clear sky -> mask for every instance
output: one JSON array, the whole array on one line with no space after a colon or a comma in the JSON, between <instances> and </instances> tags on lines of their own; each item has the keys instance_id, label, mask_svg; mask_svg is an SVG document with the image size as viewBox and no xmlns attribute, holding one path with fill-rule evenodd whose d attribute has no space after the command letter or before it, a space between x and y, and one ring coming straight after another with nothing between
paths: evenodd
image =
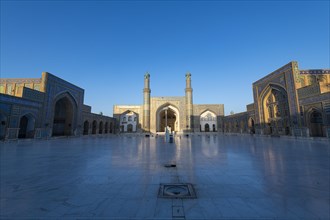
<instances>
[{"instance_id":1,"label":"clear sky","mask_svg":"<svg viewBox=\"0 0 330 220\"><path fill-rule=\"evenodd\" d=\"M151 96L184 96L185 74L188 70L192 75L193 96L195 104L224 104L226 116L231 110L236 113L245 111L246 104L253 103L252 83L257 80L293 60L298 61L300 69L329 68L329 1L316 1L311 1L1 1L1 78L40 78L43 71L49 72L85 89L85 104L92 105L92 111L97 113L101 112L111 116L114 104L142 104L143 76L147 70L151 76Z\"/></svg>"}]
</instances>

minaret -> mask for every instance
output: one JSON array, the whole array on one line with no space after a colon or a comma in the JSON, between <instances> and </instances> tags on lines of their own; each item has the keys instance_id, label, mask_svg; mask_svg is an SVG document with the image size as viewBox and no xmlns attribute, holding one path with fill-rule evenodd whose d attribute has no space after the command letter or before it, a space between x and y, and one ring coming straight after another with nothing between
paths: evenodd
<instances>
[{"instance_id":1,"label":"minaret","mask_svg":"<svg viewBox=\"0 0 330 220\"><path fill-rule=\"evenodd\" d=\"M193 90L191 86L191 75L188 71L186 74L186 85L185 92L186 116L186 130L188 131L192 131L193 125L193 99L192 92Z\"/></svg>"},{"instance_id":2,"label":"minaret","mask_svg":"<svg viewBox=\"0 0 330 220\"><path fill-rule=\"evenodd\" d=\"M143 98L143 127L142 129L146 132L150 132L150 92L151 94L150 85L150 75L147 71L146 74L144 76L144 81Z\"/></svg>"}]
</instances>

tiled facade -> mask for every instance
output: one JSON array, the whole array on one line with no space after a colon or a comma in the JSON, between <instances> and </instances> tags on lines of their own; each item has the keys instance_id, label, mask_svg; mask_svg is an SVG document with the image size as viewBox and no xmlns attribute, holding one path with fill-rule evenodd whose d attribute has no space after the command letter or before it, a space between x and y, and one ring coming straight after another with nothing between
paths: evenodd
<instances>
[{"instance_id":1,"label":"tiled facade","mask_svg":"<svg viewBox=\"0 0 330 220\"><path fill-rule=\"evenodd\" d=\"M144 77L144 90L143 88L144 101L143 105L137 105L133 106L127 105L115 105L113 110L114 116L118 122L117 130L120 132L132 132L132 130L136 132L152 132L150 133L164 132L167 123L169 130L177 133L190 132L196 132L205 131L216 132L222 131L223 124L222 120L224 115L224 104L193 104L193 96L192 94L193 90L191 86L191 73L186 73L186 81L185 96L167 97L169 96L159 97L150 97L151 92L150 85L150 76L147 72ZM135 129L129 130L126 129L126 124L132 124L132 122L122 120L124 115L129 112L131 112L138 116L138 123ZM214 115L214 120L207 123L205 121L201 116L205 113L209 113ZM204 120L202 124L200 120ZM201 126L203 124L203 129Z\"/></svg>"},{"instance_id":2,"label":"tiled facade","mask_svg":"<svg viewBox=\"0 0 330 220\"><path fill-rule=\"evenodd\" d=\"M254 103L247 106L247 111L245 112L224 117L224 131L232 133L254 133L264 135L283 136L281 135L297 136L330 137L330 70L299 70L297 62L291 62L286 65L278 69L259 80L253 83L253 87Z\"/></svg>"},{"instance_id":3,"label":"tiled facade","mask_svg":"<svg viewBox=\"0 0 330 220\"><path fill-rule=\"evenodd\" d=\"M47 72L42 73L41 79L0 79L0 139L35 138L48 138L54 136L74 136L96 134L143 132L150 133L164 132L167 124L167 130L178 133L207 132L253 134L277 136L295 136L330 137L330 69L314 70L299 70L297 62L291 62L253 83L253 94L254 102L246 106L248 111L227 116L224 116L224 104L193 104L193 90L191 84L191 73L186 73L186 81L185 96L165 97L151 97L150 76L147 72L144 77L143 100L143 105L115 105L113 109L113 118L97 114L91 113L91 107L83 103L84 97L84 90Z\"/></svg>"},{"instance_id":4,"label":"tiled facade","mask_svg":"<svg viewBox=\"0 0 330 220\"><path fill-rule=\"evenodd\" d=\"M74 85L47 72L43 72L41 79L1 79L0 84L0 104L1 108L0 115L1 125L0 130L0 139L35 138L49 138L53 136L79 136L85 134L95 134L114 133L115 121L112 117L105 116L91 113L91 107L84 105L84 90Z\"/></svg>"}]
</instances>

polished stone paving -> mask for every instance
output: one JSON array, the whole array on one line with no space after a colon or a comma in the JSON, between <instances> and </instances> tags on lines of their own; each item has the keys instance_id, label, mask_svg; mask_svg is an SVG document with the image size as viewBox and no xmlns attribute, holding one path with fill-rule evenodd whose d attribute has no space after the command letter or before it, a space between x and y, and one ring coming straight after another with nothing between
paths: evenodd
<instances>
[{"instance_id":1,"label":"polished stone paving","mask_svg":"<svg viewBox=\"0 0 330 220\"><path fill-rule=\"evenodd\" d=\"M324 141L242 136L195 136L189 137L175 137L175 143L165 143L162 137L155 138L121 136L72 138L43 141L24 141L1 143L1 200L0 219L80 219L221 219L329 219L329 173L330 141ZM160 183L193 183L198 199L170 199L157 197ZM178 166L168 168L163 165L172 163Z\"/></svg>"}]
</instances>

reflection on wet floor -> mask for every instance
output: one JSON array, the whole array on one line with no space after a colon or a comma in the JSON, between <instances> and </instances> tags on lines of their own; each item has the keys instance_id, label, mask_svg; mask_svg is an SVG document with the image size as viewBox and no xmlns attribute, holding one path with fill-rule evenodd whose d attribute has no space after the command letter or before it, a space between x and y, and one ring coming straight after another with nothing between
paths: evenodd
<instances>
[{"instance_id":1,"label":"reflection on wet floor","mask_svg":"<svg viewBox=\"0 0 330 220\"><path fill-rule=\"evenodd\" d=\"M330 144L326 141L322 141L242 136L193 135L188 137L175 137L173 143L166 143L163 137L127 136L113 136L105 138L90 137L41 141L14 142L1 144L1 180L1 218L43 218L82 217L114 219L123 218L139 219L144 218L155 219L174 218L197 219L246 218L329 219L329 168ZM198 198L158 198L160 184L179 184L182 183L191 183ZM169 187L169 194L182 193L188 188Z\"/></svg>"}]
</instances>

